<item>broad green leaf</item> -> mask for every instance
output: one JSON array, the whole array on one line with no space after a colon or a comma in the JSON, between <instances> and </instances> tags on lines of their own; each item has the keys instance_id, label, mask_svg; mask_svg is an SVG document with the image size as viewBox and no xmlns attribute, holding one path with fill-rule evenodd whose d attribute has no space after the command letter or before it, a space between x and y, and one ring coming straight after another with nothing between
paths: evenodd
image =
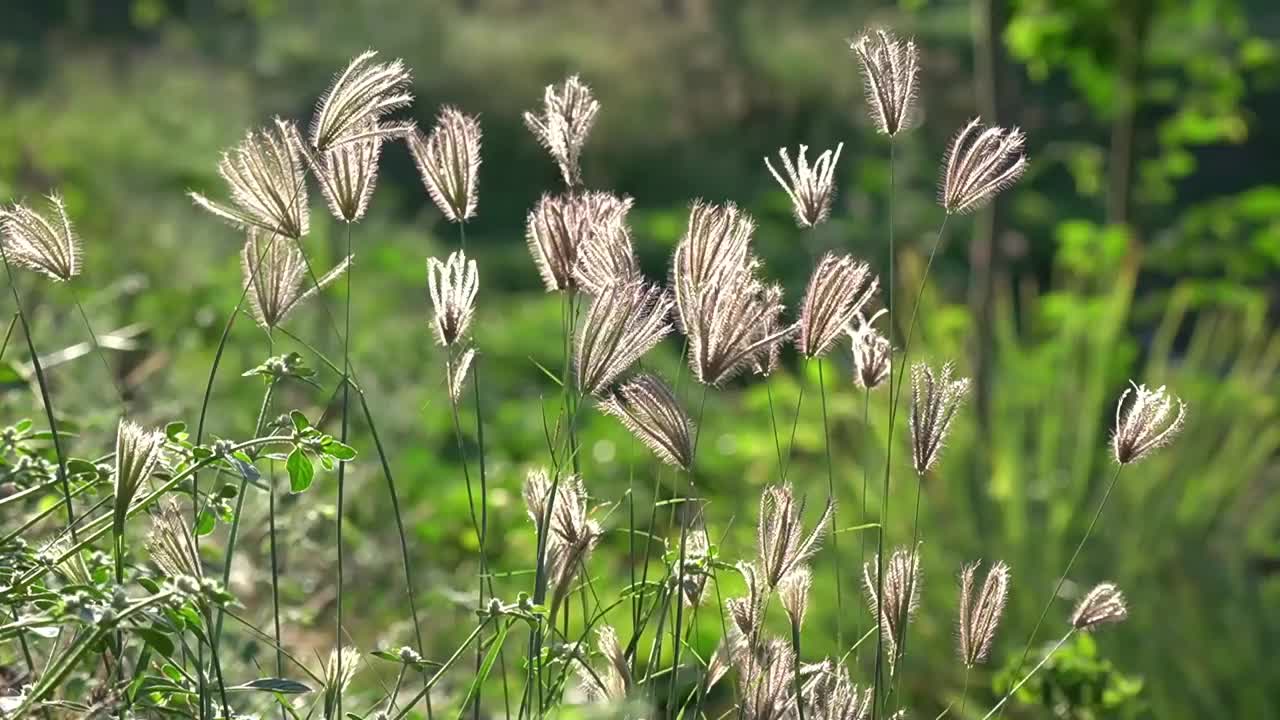
<instances>
[{"instance_id":1,"label":"broad green leaf","mask_svg":"<svg viewBox=\"0 0 1280 720\"><path fill-rule=\"evenodd\" d=\"M300 448L295 448L289 455L286 463L286 467L290 478L290 485L292 493L300 493L306 491L312 483L314 476L314 468L311 461Z\"/></svg>"}]
</instances>

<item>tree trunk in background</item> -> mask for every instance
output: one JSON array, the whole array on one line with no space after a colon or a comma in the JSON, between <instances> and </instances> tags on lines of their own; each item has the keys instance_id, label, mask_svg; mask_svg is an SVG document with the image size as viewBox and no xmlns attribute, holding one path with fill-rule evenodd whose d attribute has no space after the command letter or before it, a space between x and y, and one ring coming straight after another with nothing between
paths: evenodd
<instances>
[{"instance_id":1,"label":"tree trunk in background","mask_svg":"<svg viewBox=\"0 0 1280 720\"><path fill-rule=\"evenodd\" d=\"M1136 117L1141 105L1141 95L1144 78L1146 41L1153 10L1151 0L1133 0L1125 5L1126 11L1120 19L1117 34L1118 59L1116 89L1116 114L1112 126L1108 164L1107 220L1109 224L1131 224L1133 176L1136 163L1135 145L1137 132ZM1141 241L1132 225L1129 229L1130 244L1127 263L1131 271L1135 269L1141 254Z\"/></svg>"}]
</instances>

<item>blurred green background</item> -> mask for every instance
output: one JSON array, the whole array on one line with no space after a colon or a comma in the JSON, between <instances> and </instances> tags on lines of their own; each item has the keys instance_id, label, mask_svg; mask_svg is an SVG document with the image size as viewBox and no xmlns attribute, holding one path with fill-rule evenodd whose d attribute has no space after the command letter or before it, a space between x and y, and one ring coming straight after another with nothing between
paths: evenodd
<instances>
[{"instance_id":1,"label":"blurred green background","mask_svg":"<svg viewBox=\"0 0 1280 720\"><path fill-rule=\"evenodd\" d=\"M923 123L899 142L894 210L900 288L916 288L941 212L934 201L938 164L949 136L974 114L1026 129L1031 171L989 211L952 221L925 295L913 358L954 359L977 384L936 474L925 487L920 529L927 580L902 683L914 717L932 717L958 699L964 672L952 648L956 572L969 559L1004 559L1013 567L1013 596L993 667L1014 659L1090 516L1111 468L1106 445L1115 401L1128 379L1170 387L1190 404L1190 421L1176 445L1127 471L1041 638L1055 638L1081 586L1111 578L1131 597L1131 621L1096 637L1101 666L1078 647L1012 717L1273 717L1280 713L1280 496L1280 378L1280 174L1280 7L1271 0L903 0L897 4L832 0L459 0L434 2L311 0L54 0L0 6L0 199L30 200L58 188L85 242L85 273L73 287L55 287L24 272L19 281L42 354L86 340L71 302L78 295L99 334L130 341L107 357L137 419L195 421L213 350L240 289L240 234L192 207L185 190L225 195L215 167L221 151L276 114L304 121L332 75L366 47L405 60L415 73L414 119L428 126L443 103L479 114L484 132L478 217L466 232L482 276L477 335L491 503L492 561L504 599L530 588L534 542L518 492L526 468L547 462L542 413L554 414L559 392L537 365L560 367L560 299L543 293L524 244L524 216L542 192L559 190L558 172L519 121L548 84L579 72L604 106L583 158L587 186L633 195L632 229L646 274L661 279L694 197L741 203L760 221L755 247L794 308L817 252L840 248L888 271L888 144L867 121L860 71L845 42L868 26L887 25L921 45ZM386 148L370 216L355 228L352 352L399 487L431 655L446 653L473 620L476 546L425 291L425 259L456 247L456 232L427 200L403 144ZM826 470L816 370L788 353L769 386L745 381L709 394L695 480L725 559L751 556L758 490L778 477L769 393L785 430L796 421L793 481L814 499L826 494ZM356 423L349 493L349 634L362 649L399 645L412 637L390 504L365 424ZM285 503L287 642L301 658L332 645L334 481L331 476ZM590 569L608 589L627 581L626 489L646 511L658 467L615 421L587 412L582 431L584 478L609 532ZM863 467L884 468L886 396L871 397L869 426L842 347L824 367L841 526L861 523ZM803 236L761 158L802 142L819 151L843 141L833 220ZM79 429L74 455L99 455L120 412L101 363L87 355L51 364L55 408ZM269 354L265 336L243 317L235 326L210 408L212 434L242 438L252 431L262 385L240 375ZM251 496L231 587L255 618L268 618L264 499ZM835 652L836 601L829 548L820 556L806 655ZM340 311L340 288L290 318L289 329L331 354L339 351L328 313ZM870 623L856 584L862 537L842 534L845 630ZM889 542L908 543L915 481L908 465L894 466ZM340 231L314 197L309 251L326 267L339 255ZM336 418L326 370L323 391L293 386L278 404ZM0 388L5 422L40 413L27 387ZM645 362L674 378L680 341L669 340ZM968 706L965 717L980 717L994 697L985 671ZM269 650L240 637L235 652L266 665ZM710 652L719 623L703 622L695 646ZM663 472L660 497L674 490Z\"/></svg>"}]
</instances>

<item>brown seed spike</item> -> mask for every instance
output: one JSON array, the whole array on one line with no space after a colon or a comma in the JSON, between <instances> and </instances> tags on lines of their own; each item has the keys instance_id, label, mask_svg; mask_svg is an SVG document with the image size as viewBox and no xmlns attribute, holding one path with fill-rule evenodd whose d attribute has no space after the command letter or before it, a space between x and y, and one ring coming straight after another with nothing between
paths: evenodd
<instances>
[{"instance_id":1,"label":"brown seed spike","mask_svg":"<svg viewBox=\"0 0 1280 720\"><path fill-rule=\"evenodd\" d=\"M964 567L961 576L961 594L958 624L958 643L960 657L967 667L973 667L987 659L1007 601L1010 577L1009 566L999 561L989 569L979 594L975 598L973 594L975 577L980 563L975 562Z\"/></svg>"},{"instance_id":2,"label":"brown seed spike","mask_svg":"<svg viewBox=\"0 0 1280 720\"><path fill-rule=\"evenodd\" d=\"M849 45L862 63L866 97L872 119L880 133L893 137L913 126L917 115L914 107L917 94L918 52L914 41L901 41L886 30L876 30L865 34Z\"/></svg>"},{"instance_id":3,"label":"brown seed spike","mask_svg":"<svg viewBox=\"0 0 1280 720\"><path fill-rule=\"evenodd\" d=\"M1071 624L1077 630L1090 631L1103 624L1120 622L1127 618L1127 606L1122 592L1113 583L1101 583L1088 592L1079 602L1072 615Z\"/></svg>"},{"instance_id":4,"label":"brown seed spike","mask_svg":"<svg viewBox=\"0 0 1280 720\"><path fill-rule=\"evenodd\" d=\"M475 216L478 197L478 175L481 158L481 129L477 118L465 114L453 107L444 107L429 135L425 138L416 130L407 136L408 144L421 178L432 200L450 222L462 223Z\"/></svg>"},{"instance_id":5,"label":"brown seed spike","mask_svg":"<svg viewBox=\"0 0 1280 720\"><path fill-rule=\"evenodd\" d=\"M778 151L786 176L785 180L773 167L768 158L764 158L767 168L791 199L796 220L801 228L813 227L825 221L829 216L834 190L834 172L843 144L839 143L834 151L829 150L822 152L811 166L807 157L807 146L801 144L794 165L785 147Z\"/></svg>"},{"instance_id":6,"label":"brown seed spike","mask_svg":"<svg viewBox=\"0 0 1280 720\"><path fill-rule=\"evenodd\" d=\"M878 289L878 279L870 276L869 265L850 256L827 253L819 262L812 274L801 311L797 347L807 358L819 357L827 352Z\"/></svg>"},{"instance_id":7,"label":"brown seed spike","mask_svg":"<svg viewBox=\"0 0 1280 720\"><path fill-rule=\"evenodd\" d=\"M1113 453L1117 462L1122 465L1136 462L1168 443L1179 433L1185 420L1186 408L1181 399L1167 393L1163 385L1153 391L1130 381L1131 388L1127 388L1118 400L1116 411L1116 423L1112 438ZM1135 395L1133 402L1126 409L1125 400L1132 391ZM1175 403L1177 407L1176 415L1172 414Z\"/></svg>"},{"instance_id":8,"label":"brown seed spike","mask_svg":"<svg viewBox=\"0 0 1280 720\"><path fill-rule=\"evenodd\" d=\"M1023 152L1026 137L1019 128L1006 129L996 126L983 128L980 118L974 118L954 138L947 151L941 185L941 204L948 214L962 214L979 209L991 201L995 196L1015 183L1027 169L1028 162Z\"/></svg>"},{"instance_id":9,"label":"brown seed spike","mask_svg":"<svg viewBox=\"0 0 1280 720\"><path fill-rule=\"evenodd\" d=\"M602 411L617 418L664 462L688 470L693 460L693 423L680 405L670 387L658 377L651 374L642 374L626 382L599 404Z\"/></svg>"}]
</instances>

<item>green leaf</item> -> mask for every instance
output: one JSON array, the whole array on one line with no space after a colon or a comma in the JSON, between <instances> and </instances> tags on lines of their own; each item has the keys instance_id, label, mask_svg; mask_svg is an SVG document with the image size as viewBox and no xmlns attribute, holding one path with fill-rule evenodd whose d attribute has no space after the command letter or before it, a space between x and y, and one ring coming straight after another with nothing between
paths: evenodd
<instances>
[{"instance_id":1,"label":"green leaf","mask_svg":"<svg viewBox=\"0 0 1280 720\"><path fill-rule=\"evenodd\" d=\"M174 644L170 638L162 632L154 628L148 627L139 627L134 630L135 634L143 638L147 644L151 646L162 655L167 657L172 655L175 650Z\"/></svg>"},{"instance_id":2,"label":"green leaf","mask_svg":"<svg viewBox=\"0 0 1280 720\"><path fill-rule=\"evenodd\" d=\"M75 477L81 475L96 475L98 470L96 465L86 460L78 458L72 458L67 461L66 469L69 477Z\"/></svg>"},{"instance_id":3,"label":"green leaf","mask_svg":"<svg viewBox=\"0 0 1280 720\"><path fill-rule=\"evenodd\" d=\"M294 426L297 431L302 431L310 427L310 424L306 417L300 411L294 410L289 413L289 416Z\"/></svg>"},{"instance_id":4,"label":"green leaf","mask_svg":"<svg viewBox=\"0 0 1280 720\"><path fill-rule=\"evenodd\" d=\"M306 491L312 483L314 476L314 468L311 461L300 448L296 448L289 454L286 464L290 479L290 485L292 493L300 493Z\"/></svg>"},{"instance_id":5,"label":"green leaf","mask_svg":"<svg viewBox=\"0 0 1280 720\"><path fill-rule=\"evenodd\" d=\"M137 581L144 589L153 594L158 593L160 589L160 585L152 579L147 577L138 577Z\"/></svg>"},{"instance_id":6,"label":"green leaf","mask_svg":"<svg viewBox=\"0 0 1280 720\"><path fill-rule=\"evenodd\" d=\"M165 427L165 434L168 439L175 442L179 442L186 439L186 422L176 421L168 423Z\"/></svg>"},{"instance_id":7,"label":"green leaf","mask_svg":"<svg viewBox=\"0 0 1280 720\"><path fill-rule=\"evenodd\" d=\"M216 525L216 516L207 509L201 511L198 517L195 529L195 533L199 536L207 535L212 532Z\"/></svg>"},{"instance_id":8,"label":"green leaf","mask_svg":"<svg viewBox=\"0 0 1280 720\"><path fill-rule=\"evenodd\" d=\"M25 382L22 376L13 363L6 361L0 363L0 386L10 385L19 386L23 385Z\"/></svg>"},{"instance_id":9,"label":"green leaf","mask_svg":"<svg viewBox=\"0 0 1280 720\"><path fill-rule=\"evenodd\" d=\"M310 687L300 682L283 678L260 678L241 685L225 688L229 691L262 691L286 694L303 694L313 692Z\"/></svg>"},{"instance_id":10,"label":"green leaf","mask_svg":"<svg viewBox=\"0 0 1280 720\"><path fill-rule=\"evenodd\" d=\"M162 668L162 673L176 684L181 684L185 678L176 666L170 663L166 663Z\"/></svg>"},{"instance_id":11,"label":"green leaf","mask_svg":"<svg viewBox=\"0 0 1280 720\"><path fill-rule=\"evenodd\" d=\"M479 670L476 674L470 686L465 699L460 707L468 706L487 678L501 651L512 622L504 624L498 633L493 639L490 647Z\"/></svg>"},{"instance_id":12,"label":"green leaf","mask_svg":"<svg viewBox=\"0 0 1280 720\"><path fill-rule=\"evenodd\" d=\"M324 447L325 452L329 455L341 461L348 461L354 459L357 453L353 448L337 440L330 440Z\"/></svg>"}]
</instances>

